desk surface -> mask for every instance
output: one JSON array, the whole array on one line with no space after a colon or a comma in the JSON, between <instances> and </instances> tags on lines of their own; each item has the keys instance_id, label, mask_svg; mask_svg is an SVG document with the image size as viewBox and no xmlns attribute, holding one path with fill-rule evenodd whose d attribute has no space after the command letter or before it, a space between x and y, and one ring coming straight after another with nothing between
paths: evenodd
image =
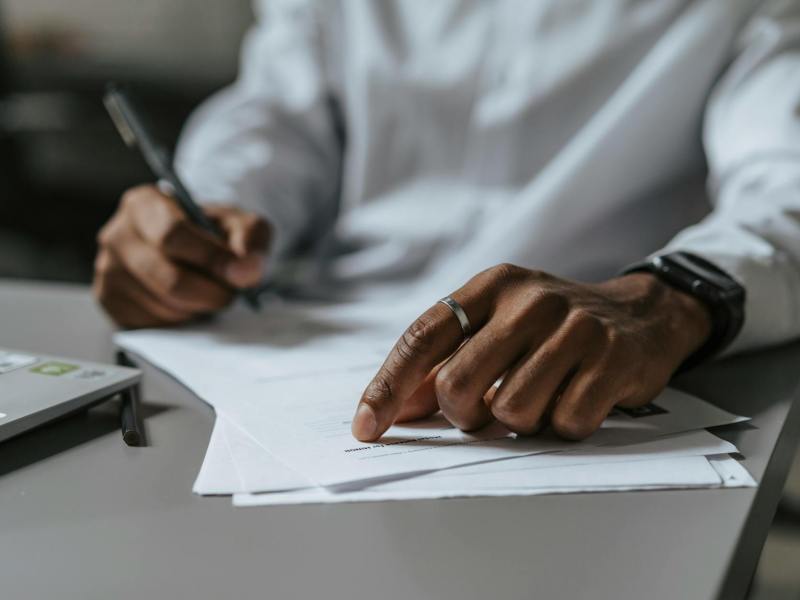
<instances>
[{"instance_id":1,"label":"desk surface","mask_svg":"<svg viewBox=\"0 0 800 600\"><path fill-rule=\"evenodd\" d=\"M741 597L753 572L789 467L800 427L800 408L793 405L800 379L800 344L706 367L681 379L681 386L729 410L753 417L752 426L731 426L717 432L739 446L748 469L761 484L758 489L588 494L499 499L441 500L345 505L233 509L227 498L199 498L190 489L203 457L213 421L213 411L161 372L149 368L145 376L150 448L124 447L113 406L101 406L0 445L0 573L4 598L120 599L135 598L290 598L475 599L500 598L635 599ZM95 307L86 288L0 282L0 341L6 347L102 360L111 358L110 327Z\"/></svg>"}]
</instances>

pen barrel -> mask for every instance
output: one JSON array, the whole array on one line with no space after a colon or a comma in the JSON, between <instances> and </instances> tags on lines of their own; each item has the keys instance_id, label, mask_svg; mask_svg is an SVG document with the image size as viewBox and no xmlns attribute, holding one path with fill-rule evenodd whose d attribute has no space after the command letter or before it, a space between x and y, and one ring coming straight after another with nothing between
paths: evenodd
<instances>
[{"instance_id":1,"label":"pen barrel","mask_svg":"<svg viewBox=\"0 0 800 600\"><path fill-rule=\"evenodd\" d=\"M163 178L168 182L171 187L173 192L172 196L193 223L224 241L228 238L219 225L214 221L203 211L202 207L195 203L190 194L181 181L174 173L167 173Z\"/></svg>"}]
</instances>

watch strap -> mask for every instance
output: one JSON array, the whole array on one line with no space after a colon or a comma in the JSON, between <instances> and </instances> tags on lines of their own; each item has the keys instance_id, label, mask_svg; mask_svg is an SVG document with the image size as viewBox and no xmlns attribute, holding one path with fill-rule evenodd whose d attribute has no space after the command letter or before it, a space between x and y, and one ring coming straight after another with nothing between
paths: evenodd
<instances>
[{"instance_id":1,"label":"watch strap","mask_svg":"<svg viewBox=\"0 0 800 600\"><path fill-rule=\"evenodd\" d=\"M631 265L622 271L622 275L637 272L650 272L669 285L700 300L707 306L711 319L711 331L705 343L684 361L678 371L684 371L706 361L719 353L733 341L743 326L745 293L744 287L724 271L706 259L687 252L680 251L652 257L645 261Z\"/></svg>"}]
</instances>

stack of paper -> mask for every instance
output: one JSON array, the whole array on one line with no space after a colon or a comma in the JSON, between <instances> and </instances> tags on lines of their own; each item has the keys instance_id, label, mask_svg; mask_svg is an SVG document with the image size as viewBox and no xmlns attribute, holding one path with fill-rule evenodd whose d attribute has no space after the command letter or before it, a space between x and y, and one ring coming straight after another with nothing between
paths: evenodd
<instances>
[{"instance_id":1,"label":"stack of paper","mask_svg":"<svg viewBox=\"0 0 800 600\"><path fill-rule=\"evenodd\" d=\"M214 323L175 329L118 333L116 343L172 374L215 408L218 417L194 491L200 494L231 494L239 506L477 496L528 495L584 491L753 486L752 478L729 454L737 449L704 429L745 420L688 395L668 388L644 411L614 411L595 434L581 443L567 442L546 433L532 437L516 437L497 423L470 435L455 429L440 414L424 421L393 426L378 443L366 444L352 439L349 422L361 393L413 312L395 309L396 318L389 323L370 305L313 306L275 303L258 316L235 309Z\"/></svg>"}]
</instances>

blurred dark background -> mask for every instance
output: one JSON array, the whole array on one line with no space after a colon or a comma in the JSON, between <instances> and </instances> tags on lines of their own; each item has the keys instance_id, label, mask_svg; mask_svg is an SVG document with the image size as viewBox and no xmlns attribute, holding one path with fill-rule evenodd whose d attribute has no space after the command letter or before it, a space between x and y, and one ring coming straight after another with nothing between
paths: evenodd
<instances>
[{"instance_id":1,"label":"blurred dark background","mask_svg":"<svg viewBox=\"0 0 800 600\"><path fill-rule=\"evenodd\" d=\"M102 105L101 96L107 80L128 83L165 142L174 143L188 114L203 98L235 78L241 37L252 20L250 0L203 0L201 5L192 0L138 0L131 2L100 0L2 0L0 7L0 221L0 277L89 282L97 230L114 209L124 188L153 179L139 155L123 145Z\"/></svg>"}]
</instances>

